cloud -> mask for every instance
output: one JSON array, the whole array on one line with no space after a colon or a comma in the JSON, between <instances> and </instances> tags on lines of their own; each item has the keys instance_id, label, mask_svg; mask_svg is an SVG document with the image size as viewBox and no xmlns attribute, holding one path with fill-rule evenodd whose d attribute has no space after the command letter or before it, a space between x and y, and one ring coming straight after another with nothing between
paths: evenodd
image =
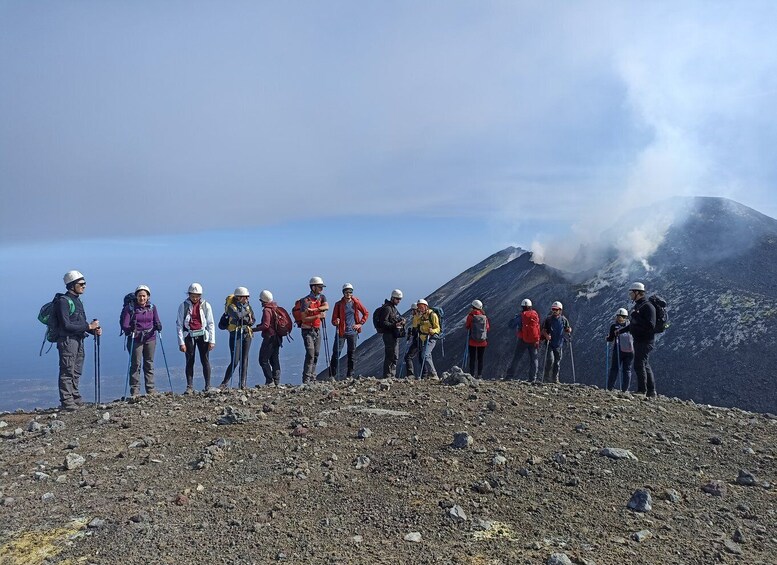
<instances>
[{"instance_id":1,"label":"cloud","mask_svg":"<svg viewBox=\"0 0 777 565\"><path fill-rule=\"evenodd\" d=\"M0 241L82 236L84 228L112 236L173 233L293 222L312 223L334 217L418 215L492 219L494 234L519 243L572 231L575 241L636 205L668 195L704 193L730 196L774 216L777 165L768 153L777 138L777 120L771 110L777 91L777 43L768 24L777 10L771 3L581 4L451 3L351 4L235 4L232 11L201 5L182 11L174 5L45 5L5 5L1 71L13 86L0 92L0 148L4 205L0 211Z\"/></svg>"}]
</instances>

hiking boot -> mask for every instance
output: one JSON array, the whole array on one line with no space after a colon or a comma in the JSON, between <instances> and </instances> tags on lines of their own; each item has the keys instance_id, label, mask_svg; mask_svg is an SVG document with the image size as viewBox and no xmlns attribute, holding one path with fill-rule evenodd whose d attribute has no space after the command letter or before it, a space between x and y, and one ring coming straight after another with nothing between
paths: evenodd
<instances>
[{"instance_id":1,"label":"hiking boot","mask_svg":"<svg viewBox=\"0 0 777 565\"><path fill-rule=\"evenodd\" d=\"M78 410L80 408L75 404L64 404L60 406L60 410L68 412L74 412Z\"/></svg>"},{"instance_id":2,"label":"hiking boot","mask_svg":"<svg viewBox=\"0 0 777 565\"><path fill-rule=\"evenodd\" d=\"M193 387L189 386L187 386L186 391L185 389L184 395L193 395L194 393Z\"/></svg>"},{"instance_id":3,"label":"hiking boot","mask_svg":"<svg viewBox=\"0 0 777 565\"><path fill-rule=\"evenodd\" d=\"M81 397L77 397L79 398L74 399L74 402L78 407L85 406L86 403L85 402Z\"/></svg>"},{"instance_id":4,"label":"hiking boot","mask_svg":"<svg viewBox=\"0 0 777 565\"><path fill-rule=\"evenodd\" d=\"M645 396L646 396L646 399L653 399L657 397L657 395L656 391L648 391Z\"/></svg>"},{"instance_id":5,"label":"hiking boot","mask_svg":"<svg viewBox=\"0 0 777 565\"><path fill-rule=\"evenodd\" d=\"M224 391L228 390L228 383L223 383L219 385L218 389L222 391Z\"/></svg>"}]
</instances>

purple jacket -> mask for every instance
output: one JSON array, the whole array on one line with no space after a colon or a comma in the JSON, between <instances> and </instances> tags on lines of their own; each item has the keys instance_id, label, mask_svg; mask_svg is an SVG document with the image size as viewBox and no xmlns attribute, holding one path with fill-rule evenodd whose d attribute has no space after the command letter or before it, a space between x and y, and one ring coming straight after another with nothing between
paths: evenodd
<instances>
[{"instance_id":1,"label":"purple jacket","mask_svg":"<svg viewBox=\"0 0 777 565\"><path fill-rule=\"evenodd\" d=\"M123 311L121 319L121 328L128 336L131 335L135 340L140 339L143 344L151 341L155 341L156 336L156 332L161 332L162 328L156 307L152 305L142 308L137 306L133 309L127 308ZM130 333L134 330L134 334Z\"/></svg>"}]
</instances>

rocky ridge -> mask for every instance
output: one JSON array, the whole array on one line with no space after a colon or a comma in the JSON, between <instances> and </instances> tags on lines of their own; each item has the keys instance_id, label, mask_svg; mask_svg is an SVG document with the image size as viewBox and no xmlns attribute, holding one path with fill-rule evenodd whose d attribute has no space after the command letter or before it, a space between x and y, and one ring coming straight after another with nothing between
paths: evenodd
<instances>
[{"instance_id":1,"label":"rocky ridge","mask_svg":"<svg viewBox=\"0 0 777 565\"><path fill-rule=\"evenodd\" d=\"M472 563L571 563L586 564L655 563L773 563L777 542L775 416L660 397L656 402L579 385L538 386L519 382L478 381L455 369L440 381L380 381L368 379L188 396L156 395L131 404L116 402L71 413L48 411L0 415L0 563Z\"/></svg>"}]
</instances>

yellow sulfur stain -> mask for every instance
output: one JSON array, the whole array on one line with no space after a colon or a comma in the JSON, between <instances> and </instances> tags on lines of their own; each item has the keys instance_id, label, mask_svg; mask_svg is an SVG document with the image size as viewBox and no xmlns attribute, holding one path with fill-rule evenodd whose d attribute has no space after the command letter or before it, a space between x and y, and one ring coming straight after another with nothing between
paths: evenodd
<instances>
[{"instance_id":1,"label":"yellow sulfur stain","mask_svg":"<svg viewBox=\"0 0 777 565\"><path fill-rule=\"evenodd\" d=\"M492 522L491 528L487 530L477 531L473 534L474 539L480 541L502 538L511 541L518 541L518 538L509 524L501 522Z\"/></svg>"},{"instance_id":2,"label":"yellow sulfur stain","mask_svg":"<svg viewBox=\"0 0 777 565\"><path fill-rule=\"evenodd\" d=\"M0 565L39 565L45 560L57 555L64 549L63 542L83 536L87 521L86 519L78 519L73 521L66 526L49 530L21 532L2 545L0 545ZM70 561L63 561L61 565L64 565Z\"/></svg>"}]
</instances>

